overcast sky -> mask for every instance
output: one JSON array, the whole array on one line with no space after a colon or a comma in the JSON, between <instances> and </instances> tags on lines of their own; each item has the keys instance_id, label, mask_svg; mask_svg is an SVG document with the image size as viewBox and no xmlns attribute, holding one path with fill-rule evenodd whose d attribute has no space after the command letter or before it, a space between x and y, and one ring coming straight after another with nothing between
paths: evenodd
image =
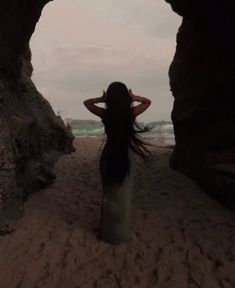
<instances>
[{"instance_id":1,"label":"overcast sky","mask_svg":"<svg viewBox=\"0 0 235 288\"><path fill-rule=\"evenodd\" d=\"M113 81L122 81L136 94L151 98L152 106L138 118L142 121L169 120L173 102L169 88L168 69L175 51L176 33L181 22L181 18L173 13L169 5L163 0L64 0L54 0L44 8L42 16L31 41L34 68L33 79L38 89L51 104L55 112L60 110L63 117L71 117L79 119L94 119L98 120L97 116L90 114L82 104L86 98L97 97L101 96L104 89Z\"/></svg>"}]
</instances>

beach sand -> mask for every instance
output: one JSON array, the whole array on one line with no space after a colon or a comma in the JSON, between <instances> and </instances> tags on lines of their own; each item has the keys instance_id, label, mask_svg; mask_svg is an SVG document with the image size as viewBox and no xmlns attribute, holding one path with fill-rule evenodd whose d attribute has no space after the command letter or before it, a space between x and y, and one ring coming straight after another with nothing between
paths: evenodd
<instances>
[{"instance_id":1,"label":"beach sand","mask_svg":"<svg viewBox=\"0 0 235 288\"><path fill-rule=\"evenodd\" d=\"M54 185L49 188L33 194L24 206L23 216L14 225L14 232L0 237L0 288L37 288L41 287L50 288L87 288L91 287L102 288L129 288L135 287L148 288L152 287L169 288L200 288L235 287L235 214L212 199L198 188L193 181L169 168L168 163L172 149L165 147L150 147L153 154L151 163L147 166L136 156L136 172L135 183L132 200L132 220L133 240L122 244L113 245L97 240L95 229L98 228L102 195L101 183L99 173L99 161L102 138L81 138L75 140L74 145L78 149L75 153L61 157L55 168L57 178Z\"/></svg>"}]
</instances>

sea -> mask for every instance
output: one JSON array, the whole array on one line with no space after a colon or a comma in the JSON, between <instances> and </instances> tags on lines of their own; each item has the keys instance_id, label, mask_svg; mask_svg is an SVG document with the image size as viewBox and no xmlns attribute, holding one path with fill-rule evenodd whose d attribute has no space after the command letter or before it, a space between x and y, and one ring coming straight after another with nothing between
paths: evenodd
<instances>
[{"instance_id":1,"label":"sea","mask_svg":"<svg viewBox=\"0 0 235 288\"><path fill-rule=\"evenodd\" d=\"M156 140L163 145L175 145L175 139L173 126L172 122L162 121L157 121L155 122L138 122L137 124L141 127L146 129L146 132L142 133L141 132L141 136L148 139ZM70 125L72 129L73 134L76 138L85 137L103 137L105 136L103 124L99 121L91 120L84 120L64 119L65 123Z\"/></svg>"}]
</instances>

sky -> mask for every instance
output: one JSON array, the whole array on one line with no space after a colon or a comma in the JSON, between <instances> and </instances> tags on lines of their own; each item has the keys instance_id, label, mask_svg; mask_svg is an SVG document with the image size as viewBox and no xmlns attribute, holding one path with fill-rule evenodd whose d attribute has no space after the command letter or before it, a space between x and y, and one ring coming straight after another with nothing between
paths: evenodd
<instances>
[{"instance_id":1,"label":"sky","mask_svg":"<svg viewBox=\"0 0 235 288\"><path fill-rule=\"evenodd\" d=\"M107 89L108 85L114 81L121 81L131 88L134 94L149 98L152 102L151 107L138 117L138 120L146 122L153 121L170 120L170 115L173 105L173 99L169 86L168 69L174 55L176 43L176 34L181 23L181 18L173 12L168 4L163 0L129 0L125 1L115 0L56 0L48 3L44 9L42 15L30 42L32 53L32 62L34 67L33 80L37 88L50 103L55 112L59 111L63 118L71 117L75 119L90 119L99 120L96 116L90 113L83 105L84 99L102 96L102 91Z\"/></svg>"}]
</instances>

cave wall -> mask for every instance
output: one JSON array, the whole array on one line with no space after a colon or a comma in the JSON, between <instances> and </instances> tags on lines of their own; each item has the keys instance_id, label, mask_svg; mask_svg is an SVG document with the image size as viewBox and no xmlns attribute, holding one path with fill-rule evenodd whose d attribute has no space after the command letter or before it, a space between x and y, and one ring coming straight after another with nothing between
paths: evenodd
<instances>
[{"instance_id":1,"label":"cave wall","mask_svg":"<svg viewBox=\"0 0 235 288\"><path fill-rule=\"evenodd\" d=\"M217 198L227 203L234 203L235 175L235 135L233 131L235 123L235 102L234 93L235 71L235 40L233 36L235 24L234 13L235 4L233 0L165 0L171 5L173 10L183 17L182 24L177 35L177 46L175 55L169 71L171 89L175 99L172 116L176 138L176 145L170 163L171 167L194 179ZM1 0L0 5L0 211L14 199L27 197L29 193L48 185L54 180L53 166L58 156L65 153L70 153L75 150L72 145L73 135L66 128L61 118L55 115L49 103L37 90L31 80L32 70L29 42L31 36L40 17L42 9L49 0Z\"/></svg>"},{"instance_id":2,"label":"cave wall","mask_svg":"<svg viewBox=\"0 0 235 288\"><path fill-rule=\"evenodd\" d=\"M53 167L59 155L74 151L72 144L74 138L70 131L66 128L61 118L56 116L48 102L37 90L31 79L33 69L31 63L31 54L29 46L29 41L41 14L42 9L49 0L1 0L0 5L0 212L14 200L19 199L24 199L29 193L47 186L52 182L55 177Z\"/></svg>"},{"instance_id":3,"label":"cave wall","mask_svg":"<svg viewBox=\"0 0 235 288\"><path fill-rule=\"evenodd\" d=\"M176 139L176 145L170 163L171 167L196 180L201 186L218 199L234 207L235 201L235 135L234 131L235 123L235 86L235 41L234 37L235 23L234 13L235 9L235 2L231 0L220 1L216 0L167 0L171 5L173 10L183 17L182 24L177 35L177 46L175 55L169 71L171 89L175 100L172 115Z\"/></svg>"}]
</instances>

